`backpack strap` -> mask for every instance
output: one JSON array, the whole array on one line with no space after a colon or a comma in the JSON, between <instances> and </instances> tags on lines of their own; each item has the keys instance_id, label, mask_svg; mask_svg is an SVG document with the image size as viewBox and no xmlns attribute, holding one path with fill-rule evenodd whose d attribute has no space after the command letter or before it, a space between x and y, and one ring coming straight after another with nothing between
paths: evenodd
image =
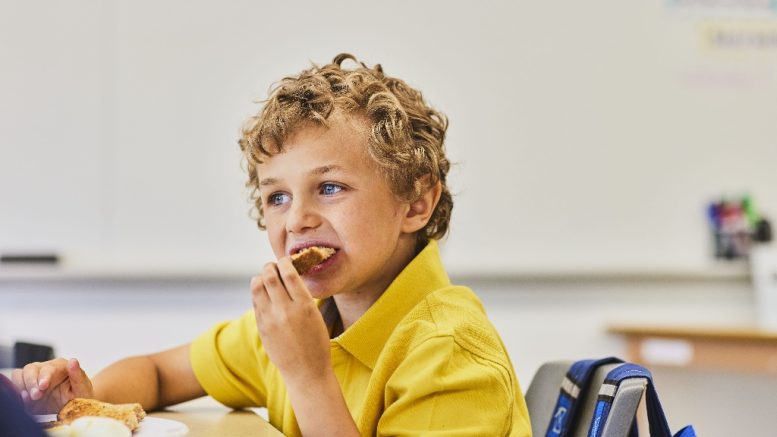
<instances>
[{"instance_id":1,"label":"backpack strap","mask_svg":"<svg viewBox=\"0 0 777 437\"><path fill-rule=\"evenodd\" d=\"M588 437L601 437L603 430L603 426L606 422L616 393L620 382L626 379L639 377L647 379L646 396L646 404L648 416L650 437L673 437L661 405L653 382L651 373L643 367L632 363L627 363L621 365L609 372L599 391L599 395L589 430ZM690 425L677 432L674 437L696 437L695 431Z\"/></svg>"},{"instance_id":2,"label":"backpack strap","mask_svg":"<svg viewBox=\"0 0 777 437\"><path fill-rule=\"evenodd\" d=\"M561 384L558 398L546 432L546 437L566 437L572 420L574 420L574 416L577 409L577 400L581 393L583 393L589 384L591 377L599 366L603 365L624 362L616 357L607 357L607 358L596 360L591 359L578 361L572 364Z\"/></svg>"}]
</instances>

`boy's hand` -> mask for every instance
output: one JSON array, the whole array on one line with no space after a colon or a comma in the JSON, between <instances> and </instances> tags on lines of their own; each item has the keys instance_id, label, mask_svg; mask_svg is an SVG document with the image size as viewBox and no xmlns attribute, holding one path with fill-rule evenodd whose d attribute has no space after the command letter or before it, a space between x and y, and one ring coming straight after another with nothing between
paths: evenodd
<instances>
[{"instance_id":1,"label":"boy's hand","mask_svg":"<svg viewBox=\"0 0 777 437\"><path fill-rule=\"evenodd\" d=\"M327 371L331 372L330 360L329 337L323 318L303 281L293 266L290 257L283 257L276 263L266 264L261 275L252 278L251 284L253 303L259 334L270 359L280 371L288 385L295 382L316 381Z\"/></svg>"},{"instance_id":2,"label":"boy's hand","mask_svg":"<svg viewBox=\"0 0 777 437\"><path fill-rule=\"evenodd\" d=\"M58 412L69 400L77 397L90 398L94 397L94 392L91 381L82 369L76 359L67 360L62 357L44 362L38 362L29 364L22 369L13 370L11 379L22 398L28 411L33 414L53 414Z\"/></svg>"}]
</instances>

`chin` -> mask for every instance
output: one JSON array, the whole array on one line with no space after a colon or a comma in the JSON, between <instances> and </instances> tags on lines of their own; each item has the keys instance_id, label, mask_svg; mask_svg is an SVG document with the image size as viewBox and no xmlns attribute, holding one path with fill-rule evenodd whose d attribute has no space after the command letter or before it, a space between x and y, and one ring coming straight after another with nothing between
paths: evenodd
<instances>
[{"instance_id":1,"label":"chin","mask_svg":"<svg viewBox=\"0 0 777 437\"><path fill-rule=\"evenodd\" d=\"M332 294L322 287L315 283L310 283L307 281L305 281L309 292L313 298L321 300L331 296Z\"/></svg>"},{"instance_id":2,"label":"chin","mask_svg":"<svg viewBox=\"0 0 777 437\"><path fill-rule=\"evenodd\" d=\"M319 300L324 300L333 296L331 293L322 292L320 293L311 293L311 295L314 299Z\"/></svg>"}]
</instances>

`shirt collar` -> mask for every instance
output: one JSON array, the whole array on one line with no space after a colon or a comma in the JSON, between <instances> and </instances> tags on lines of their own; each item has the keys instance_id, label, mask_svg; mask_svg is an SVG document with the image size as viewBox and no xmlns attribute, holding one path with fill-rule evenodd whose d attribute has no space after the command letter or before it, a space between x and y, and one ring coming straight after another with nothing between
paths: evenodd
<instances>
[{"instance_id":1,"label":"shirt collar","mask_svg":"<svg viewBox=\"0 0 777 437\"><path fill-rule=\"evenodd\" d=\"M341 335L333 340L372 370L387 340L401 320L421 301L431 292L449 285L450 281L443 267L436 240L430 240L426 247L405 267L373 305L351 326Z\"/></svg>"}]
</instances>

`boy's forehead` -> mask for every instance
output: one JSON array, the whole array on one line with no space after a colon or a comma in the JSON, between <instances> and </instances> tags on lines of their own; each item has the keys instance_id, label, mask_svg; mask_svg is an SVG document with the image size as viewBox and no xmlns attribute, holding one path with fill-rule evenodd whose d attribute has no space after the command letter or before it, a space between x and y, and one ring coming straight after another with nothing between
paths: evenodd
<instances>
[{"instance_id":1,"label":"boy's forehead","mask_svg":"<svg viewBox=\"0 0 777 437\"><path fill-rule=\"evenodd\" d=\"M369 129L365 122L360 119L331 117L327 126L316 124L308 124L298 127L291 131L277 150L279 151L263 158L264 164L268 164L274 161L281 161L288 156L294 155L296 159L315 160L356 161L370 161L368 148L369 138Z\"/></svg>"},{"instance_id":2,"label":"boy's forehead","mask_svg":"<svg viewBox=\"0 0 777 437\"><path fill-rule=\"evenodd\" d=\"M373 172L378 168L368 152L367 137L361 133L347 130L339 131L337 126L325 127L321 126L297 131L285 141L280 152L265 157L256 167L257 172L261 178L277 174L277 178L290 173L298 173L315 175L338 172L357 172L366 171Z\"/></svg>"}]
</instances>

